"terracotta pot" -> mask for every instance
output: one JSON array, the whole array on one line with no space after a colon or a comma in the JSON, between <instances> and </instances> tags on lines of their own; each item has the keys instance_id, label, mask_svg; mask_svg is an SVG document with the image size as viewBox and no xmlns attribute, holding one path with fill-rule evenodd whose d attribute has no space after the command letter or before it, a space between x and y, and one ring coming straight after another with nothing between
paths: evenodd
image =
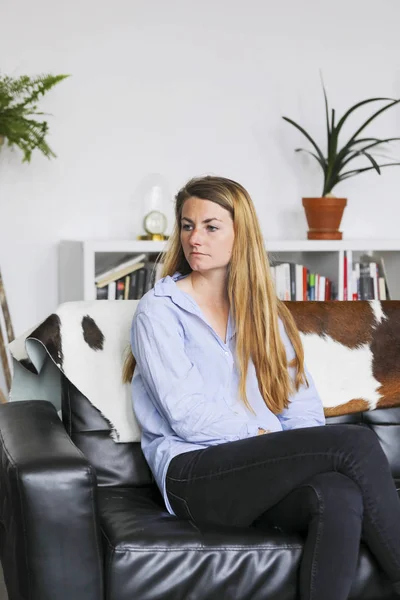
<instances>
[{"instance_id":1,"label":"terracotta pot","mask_svg":"<svg viewBox=\"0 0 400 600\"><path fill-rule=\"evenodd\" d=\"M339 229L344 209L347 204L347 198L325 197L319 198L303 198L302 203L304 207L309 228L307 235L307 239L313 239L338 240L342 239L342 233Z\"/></svg>"}]
</instances>

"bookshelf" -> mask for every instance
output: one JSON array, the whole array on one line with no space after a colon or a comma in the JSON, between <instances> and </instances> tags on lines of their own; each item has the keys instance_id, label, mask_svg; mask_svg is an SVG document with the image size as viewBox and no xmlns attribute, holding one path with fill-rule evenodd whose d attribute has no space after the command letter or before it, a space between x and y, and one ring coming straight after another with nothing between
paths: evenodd
<instances>
[{"instance_id":1,"label":"bookshelf","mask_svg":"<svg viewBox=\"0 0 400 600\"><path fill-rule=\"evenodd\" d=\"M372 260L384 259L391 299L400 299L400 240L371 240L340 240L336 241L322 240L265 240L265 246L271 261L288 261L302 264L311 270L321 273L332 280L337 288L339 276L339 265L343 258L345 249L353 252L353 261L357 261L364 254L370 255ZM66 240L60 242L58 258L58 297L59 303L78 300L96 300L96 293L94 281L95 275L130 255L145 253L155 259L164 249L168 242L109 240L94 240L86 241Z\"/></svg>"}]
</instances>

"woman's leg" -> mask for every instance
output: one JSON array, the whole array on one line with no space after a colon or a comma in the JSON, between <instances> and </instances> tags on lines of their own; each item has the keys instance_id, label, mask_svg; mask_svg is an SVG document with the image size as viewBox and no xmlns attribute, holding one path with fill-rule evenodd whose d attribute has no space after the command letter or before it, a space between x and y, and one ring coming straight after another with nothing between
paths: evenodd
<instances>
[{"instance_id":1,"label":"woman's leg","mask_svg":"<svg viewBox=\"0 0 400 600\"><path fill-rule=\"evenodd\" d=\"M170 497L172 507L179 514L178 503L174 504L174 497L182 498L188 508L190 516L196 523L215 523L241 527L250 526L254 520L316 474L337 471L350 478L361 490L364 506L364 539L390 580L400 586L400 504L387 460L375 433L366 427L354 425L329 425L321 427L303 428L258 436L234 442L230 442L179 455L171 461L167 475L167 491L175 495Z\"/></svg>"},{"instance_id":2,"label":"woman's leg","mask_svg":"<svg viewBox=\"0 0 400 600\"><path fill-rule=\"evenodd\" d=\"M295 490L261 516L257 521L257 527L278 526L282 531L299 533L305 536L305 540L299 575L299 600L347 600L355 574L359 552L363 513L363 502L360 488L350 478L336 472L318 474Z\"/></svg>"}]
</instances>

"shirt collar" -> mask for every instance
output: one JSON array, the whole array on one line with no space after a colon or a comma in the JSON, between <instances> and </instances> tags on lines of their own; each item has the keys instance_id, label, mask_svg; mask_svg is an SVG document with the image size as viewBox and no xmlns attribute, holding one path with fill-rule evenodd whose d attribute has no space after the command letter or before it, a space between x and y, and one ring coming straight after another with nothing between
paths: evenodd
<instances>
[{"instance_id":1,"label":"shirt collar","mask_svg":"<svg viewBox=\"0 0 400 600\"><path fill-rule=\"evenodd\" d=\"M176 285L176 281L186 276L177 271L171 276L169 275L160 279L155 283L154 290L154 295L157 296L171 297L171 300L177 305L186 310L199 316L204 320L205 320L204 316L200 308L194 299L188 294L184 292ZM231 312L229 310L227 338L227 343L235 334L235 328Z\"/></svg>"}]
</instances>

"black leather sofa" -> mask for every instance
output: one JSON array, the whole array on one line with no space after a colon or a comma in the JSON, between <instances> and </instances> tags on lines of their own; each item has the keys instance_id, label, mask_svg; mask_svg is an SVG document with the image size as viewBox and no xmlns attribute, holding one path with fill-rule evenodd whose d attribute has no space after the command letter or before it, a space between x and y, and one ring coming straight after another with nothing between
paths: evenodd
<instances>
[{"instance_id":1,"label":"black leather sofa","mask_svg":"<svg viewBox=\"0 0 400 600\"><path fill-rule=\"evenodd\" d=\"M52 404L46 401L13 402L0 406L1 471L0 488L1 512L1 559L10 600L294 600L296 596L296 581L302 550L302 538L277 531L253 527L244 529L222 527L198 528L169 514L142 454L139 443L115 444L110 437L109 424L81 393L64 378L62 404L63 424ZM375 431L391 464L394 480L400 483L400 407L328 419L328 422L348 422L370 427ZM366 547L361 543L358 567L350 598L366 600L392 599L390 585Z\"/></svg>"}]
</instances>

